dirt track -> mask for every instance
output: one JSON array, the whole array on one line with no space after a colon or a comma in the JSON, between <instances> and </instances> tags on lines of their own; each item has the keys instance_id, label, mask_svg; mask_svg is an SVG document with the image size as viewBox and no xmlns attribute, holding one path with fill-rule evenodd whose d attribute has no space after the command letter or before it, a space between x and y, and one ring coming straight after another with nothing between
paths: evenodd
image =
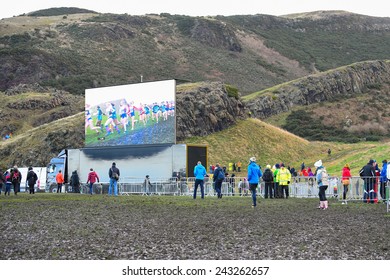
<instances>
[{"instance_id":1,"label":"dirt track","mask_svg":"<svg viewBox=\"0 0 390 280\"><path fill-rule=\"evenodd\" d=\"M1 209L0 230L3 237L0 246L1 259L133 259L308 259L366 259L373 260L390 259L390 230L389 221L390 217L383 204L371 205L356 202L343 205L335 201L330 201L330 208L326 211L316 209L317 199L260 200L257 209L251 209L251 197L225 197L221 200L211 197L195 201L188 197L128 196L120 197L94 196L71 194L36 194L32 196L25 194L7 197L2 193L0 200Z\"/></svg>"}]
</instances>

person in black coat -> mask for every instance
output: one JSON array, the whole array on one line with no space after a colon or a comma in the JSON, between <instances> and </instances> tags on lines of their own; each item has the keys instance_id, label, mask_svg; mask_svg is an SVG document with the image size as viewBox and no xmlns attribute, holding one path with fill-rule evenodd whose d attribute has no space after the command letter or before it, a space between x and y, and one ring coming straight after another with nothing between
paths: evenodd
<instances>
[{"instance_id":1,"label":"person in black coat","mask_svg":"<svg viewBox=\"0 0 390 280\"><path fill-rule=\"evenodd\" d=\"M38 179L37 174L34 172L32 167L29 167L27 176L26 181L29 187L29 192L30 194L34 194L34 187Z\"/></svg>"},{"instance_id":2,"label":"person in black coat","mask_svg":"<svg viewBox=\"0 0 390 280\"><path fill-rule=\"evenodd\" d=\"M363 179L364 183L364 190L363 201L366 202L370 202L370 200L373 200L374 196L374 190L375 174L374 161L375 160L371 159L370 160L359 172L361 178Z\"/></svg>"}]
</instances>

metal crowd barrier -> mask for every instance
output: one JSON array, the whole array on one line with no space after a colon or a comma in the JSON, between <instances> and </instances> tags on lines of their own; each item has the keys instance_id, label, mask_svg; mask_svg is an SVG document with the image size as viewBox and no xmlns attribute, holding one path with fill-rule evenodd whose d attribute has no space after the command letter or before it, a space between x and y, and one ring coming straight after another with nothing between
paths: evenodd
<instances>
[{"instance_id":1,"label":"metal crowd barrier","mask_svg":"<svg viewBox=\"0 0 390 280\"><path fill-rule=\"evenodd\" d=\"M186 178L150 179L151 186L147 188L144 185L144 178L121 178L118 182L118 191L120 195L130 195L134 194L143 195L171 195L192 196L194 191L195 183L195 178ZM384 186L385 194L381 190L381 185L379 177L371 178L362 178L354 175L350 180L346 194L346 201L360 201L376 203L382 201L387 201L387 211L389 211L389 192L390 182L386 182ZM315 177L292 177L289 186L289 197L306 198L318 197L319 189ZM222 184L222 194L226 196L245 196L250 195L249 185L244 177L227 177ZM344 188L341 177L333 176L329 176L329 184L326 193L327 198L334 198L342 201ZM206 196L215 196L214 184L211 178L206 177L204 181L204 191ZM109 182L94 183L93 190L93 194L107 194ZM264 198L264 182L262 181L258 184L257 195ZM84 183L81 187L81 193L88 193L90 188ZM197 196L200 196L200 186L197 192Z\"/></svg>"}]
</instances>

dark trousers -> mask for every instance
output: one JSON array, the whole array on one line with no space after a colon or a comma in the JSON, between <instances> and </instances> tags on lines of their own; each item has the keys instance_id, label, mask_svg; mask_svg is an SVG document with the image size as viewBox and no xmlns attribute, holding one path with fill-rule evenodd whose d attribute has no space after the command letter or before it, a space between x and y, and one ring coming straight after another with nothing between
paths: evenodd
<instances>
[{"instance_id":1,"label":"dark trousers","mask_svg":"<svg viewBox=\"0 0 390 280\"><path fill-rule=\"evenodd\" d=\"M343 185L343 200L346 200L346 197L348 190L349 185Z\"/></svg>"},{"instance_id":2,"label":"dark trousers","mask_svg":"<svg viewBox=\"0 0 390 280\"><path fill-rule=\"evenodd\" d=\"M380 194L382 199L384 200L386 199L385 195L386 197L386 188L387 182L381 182L380 185Z\"/></svg>"},{"instance_id":3,"label":"dark trousers","mask_svg":"<svg viewBox=\"0 0 390 280\"><path fill-rule=\"evenodd\" d=\"M374 187L374 178L365 178L364 181L364 190L363 201L366 202L370 202L370 200L373 200L374 196L373 185Z\"/></svg>"},{"instance_id":4,"label":"dark trousers","mask_svg":"<svg viewBox=\"0 0 390 280\"><path fill-rule=\"evenodd\" d=\"M198 179L195 180L195 184L193 198L196 199L197 190L199 185L200 185L201 195L202 200L204 197L204 180Z\"/></svg>"},{"instance_id":5,"label":"dark trousers","mask_svg":"<svg viewBox=\"0 0 390 280\"><path fill-rule=\"evenodd\" d=\"M329 186L320 186L319 189L319 197L320 201L326 201L327 199L326 200L326 196L325 192L328 187Z\"/></svg>"},{"instance_id":6,"label":"dark trousers","mask_svg":"<svg viewBox=\"0 0 390 280\"><path fill-rule=\"evenodd\" d=\"M0 183L0 195L2 190L3 184L4 183Z\"/></svg>"},{"instance_id":7,"label":"dark trousers","mask_svg":"<svg viewBox=\"0 0 390 280\"><path fill-rule=\"evenodd\" d=\"M217 193L217 197L220 198L222 198L221 187L222 189L222 181L217 181L219 180L215 181L214 185L216 193Z\"/></svg>"},{"instance_id":8,"label":"dark trousers","mask_svg":"<svg viewBox=\"0 0 390 280\"><path fill-rule=\"evenodd\" d=\"M273 198L273 192L272 188L273 186L273 182L265 182L265 198L268 198L268 194L270 198Z\"/></svg>"},{"instance_id":9,"label":"dark trousers","mask_svg":"<svg viewBox=\"0 0 390 280\"><path fill-rule=\"evenodd\" d=\"M19 191L20 193L20 183L16 182L17 183L12 183L14 189L14 193L16 196Z\"/></svg>"},{"instance_id":10,"label":"dark trousers","mask_svg":"<svg viewBox=\"0 0 390 280\"><path fill-rule=\"evenodd\" d=\"M12 184L9 182L7 182L6 184L5 193L6 196L7 192L9 196L10 194L10 192Z\"/></svg>"},{"instance_id":11,"label":"dark trousers","mask_svg":"<svg viewBox=\"0 0 390 280\"><path fill-rule=\"evenodd\" d=\"M274 196L275 198L279 198L281 197L279 187L279 182L274 182Z\"/></svg>"},{"instance_id":12,"label":"dark trousers","mask_svg":"<svg viewBox=\"0 0 390 280\"><path fill-rule=\"evenodd\" d=\"M284 197L287 198L289 197L289 185L281 185L279 186L280 188L280 194L281 196L279 197L284 198Z\"/></svg>"},{"instance_id":13,"label":"dark trousers","mask_svg":"<svg viewBox=\"0 0 390 280\"><path fill-rule=\"evenodd\" d=\"M62 183L57 183L57 193L61 193L62 191Z\"/></svg>"},{"instance_id":14,"label":"dark trousers","mask_svg":"<svg viewBox=\"0 0 390 280\"><path fill-rule=\"evenodd\" d=\"M258 184L250 184L250 188L252 195L253 206L257 206L257 188Z\"/></svg>"},{"instance_id":15,"label":"dark trousers","mask_svg":"<svg viewBox=\"0 0 390 280\"><path fill-rule=\"evenodd\" d=\"M30 185L29 186L29 192L30 194L34 194L34 184Z\"/></svg>"}]
</instances>

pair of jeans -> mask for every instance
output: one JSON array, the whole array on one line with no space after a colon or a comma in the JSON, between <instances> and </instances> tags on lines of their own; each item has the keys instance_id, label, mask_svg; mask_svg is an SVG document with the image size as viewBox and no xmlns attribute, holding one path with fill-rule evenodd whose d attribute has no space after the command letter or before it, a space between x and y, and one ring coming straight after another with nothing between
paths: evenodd
<instances>
[{"instance_id":1,"label":"pair of jeans","mask_svg":"<svg viewBox=\"0 0 390 280\"><path fill-rule=\"evenodd\" d=\"M258 183L254 184L250 183L250 189L252 193L252 198L253 204L251 205L255 206L257 205L256 202L257 202L256 197L257 199L257 189Z\"/></svg>"},{"instance_id":2,"label":"pair of jeans","mask_svg":"<svg viewBox=\"0 0 390 280\"><path fill-rule=\"evenodd\" d=\"M273 192L272 188L273 186L273 182L265 182L265 198L268 198L268 194L270 198L273 198Z\"/></svg>"},{"instance_id":3,"label":"pair of jeans","mask_svg":"<svg viewBox=\"0 0 390 280\"><path fill-rule=\"evenodd\" d=\"M95 183L90 182L89 187L90 191L89 192L92 196L93 193L93 184Z\"/></svg>"},{"instance_id":4,"label":"pair of jeans","mask_svg":"<svg viewBox=\"0 0 390 280\"><path fill-rule=\"evenodd\" d=\"M200 179L196 179L195 181L195 185L194 190L193 198L196 199L197 190L199 185L200 185L201 195L202 200L204 197L204 180Z\"/></svg>"},{"instance_id":5,"label":"pair of jeans","mask_svg":"<svg viewBox=\"0 0 390 280\"><path fill-rule=\"evenodd\" d=\"M57 183L57 193L61 193L62 189L62 183Z\"/></svg>"},{"instance_id":6,"label":"pair of jeans","mask_svg":"<svg viewBox=\"0 0 390 280\"><path fill-rule=\"evenodd\" d=\"M117 196L118 194L117 180L113 178L110 178L110 182L109 186L108 195L112 195L112 190L113 192L112 187L114 190L114 195Z\"/></svg>"}]
</instances>

